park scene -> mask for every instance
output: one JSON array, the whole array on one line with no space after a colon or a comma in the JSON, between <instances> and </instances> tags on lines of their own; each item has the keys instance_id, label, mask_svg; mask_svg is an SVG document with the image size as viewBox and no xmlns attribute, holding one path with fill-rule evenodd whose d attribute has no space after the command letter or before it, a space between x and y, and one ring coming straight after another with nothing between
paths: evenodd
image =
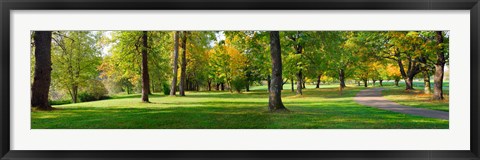
<instances>
[{"instance_id":1,"label":"park scene","mask_svg":"<svg viewBox=\"0 0 480 160\"><path fill-rule=\"evenodd\" d=\"M31 76L31 129L37 129L449 129L449 31L32 31L30 60Z\"/></svg>"}]
</instances>

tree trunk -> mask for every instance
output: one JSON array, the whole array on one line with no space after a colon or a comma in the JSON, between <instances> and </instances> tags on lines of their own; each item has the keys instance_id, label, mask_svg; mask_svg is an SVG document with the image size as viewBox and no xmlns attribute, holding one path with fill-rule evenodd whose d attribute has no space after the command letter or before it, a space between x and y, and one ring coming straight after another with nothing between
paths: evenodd
<instances>
[{"instance_id":1,"label":"tree trunk","mask_svg":"<svg viewBox=\"0 0 480 160\"><path fill-rule=\"evenodd\" d=\"M271 77L269 74L267 77L267 85L268 89L267 87L268 91L269 92L270 92L271 82Z\"/></svg>"},{"instance_id":2,"label":"tree trunk","mask_svg":"<svg viewBox=\"0 0 480 160\"><path fill-rule=\"evenodd\" d=\"M220 83L216 83L216 91L219 91L220 89Z\"/></svg>"},{"instance_id":3,"label":"tree trunk","mask_svg":"<svg viewBox=\"0 0 480 160\"><path fill-rule=\"evenodd\" d=\"M221 83L221 91L224 91L225 90L225 86L224 83Z\"/></svg>"},{"instance_id":4,"label":"tree trunk","mask_svg":"<svg viewBox=\"0 0 480 160\"><path fill-rule=\"evenodd\" d=\"M280 85L282 85L282 70L281 49L280 45L279 32L277 31L271 31L270 34L270 49L272 65L272 73L271 77L272 77L271 81L272 87L268 90L270 91L269 96L269 111L274 112L283 111L287 111L287 110L283 104L281 97L281 94Z\"/></svg>"},{"instance_id":5,"label":"tree trunk","mask_svg":"<svg viewBox=\"0 0 480 160\"><path fill-rule=\"evenodd\" d=\"M372 86L375 86L376 80L374 79L372 79Z\"/></svg>"},{"instance_id":6,"label":"tree trunk","mask_svg":"<svg viewBox=\"0 0 480 160\"><path fill-rule=\"evenodd\" d=\"M303 94L302 91L302 70L299 70L299 71L296 76L297 76L297 86L296 93L297 95L301 95Z\"/></svg>"},{"instance_id":7,"label":"tree trunk","mask_svg":"<svg viewBox=\"0 0 480 160\"><path fill-rule=\"evenodd\" d=\"M358 86L362 85L360 83L360 81L361 80L357 81L357 86Z\"/></svg>"},{"instance_id":8,"label":"tree trunk","mask_svg":"<svg viewBox=\"0 0 480 160\"><path fill-rule=\"evenodd\" d=\"M380 87L381 85L383 88L383 80L379 80Z\"/></svg>"},{"instance_id":9,"label":"tree trunk","mask_svg":"<svg viewBox=\"0 0 480 160\"><path fill-rule=\"evenodd\" d=\"M72 103L77 103L79 102L78 97L78 85L72 85L72 93L71 97L72 99Z\"/></svg>"},{"instance_id":10,"label":"tree trunk","mask_svg":"<svg viewBox=\"0 0 480 160\"><path fill-rule=\"evenodd\" d=\"M413 90L413 76L408 76L405 80L406 86L406 90Z\"/></svg>"},{"instance_id":11,"label":"tree trunk","mask_svg":"<svg viewBox=\"0 0 480 160\"><path fill-rule=\"evenodd\" d=\"M208 80L208 87L207 85L208 91L211 91L211 85L212 81L210 80Z\"/></svg>"},{"instance_id":12,"label":"tree trunk","mask_svg":"<svg viewBox=\"0 0 480 160\"><path fill-rule=\"evenodd\" d=\"M49 89L51 81L51 72L52 68L51 57L51 49L52 31L35 31L34 35L35 53L35 62L34 75L34 79L31 90L31 107L37 107L43 110L51 110L53 109L49 103L48 99L49 97Z\"/></svg>"},{"instance_id":13,"label":"tree trunk","mask_svg":"<svg viewBox=\"0 0 480 160\"><path fill-rule=\"evenodd\" d=\"M428 71L424 71L423 76L424 74L424 92L425 94L429 94L431 93L430 82L430 76L428 75Z\"/></svg>"},{"instance_id":14,"label":"tree trunk","mask_svg":"<svg viewBox=\"0 0 480 160\"><path fill-rule=\"evenodd\" d=\"M186 62L187 64L186 59L186 54L187 36L188 32L187 31L183 31L182 38L182 43L181 48L182 46L182 53L181 58L182 62L181 67L181 75L180 79L179 92L180 96L185 96L186 78Z\"/></svg>"},{"instance_id":15,"label":"tree trunk","mask_svg":"<svg viewBox=\"0 0 480 160\"><path fill-rule=\"evenodd\" d=\"M246 92L249 92L250 90L249 82L250 83L247 79L246 83L246 87L245 85L246 89Z\"/></svg>"},{"instance_id":16,"label":"tree trunk","mask_svg":"<svg viewBox=\"0 0 480 160\"><path fill-rule=\"evenodd\" d=\"M399 83L400 79L396 79L394 80L395 82L395 86L398 87L399 87Z\"/></svg>"},{"instance_id":17,"label":"tree trunk","mask_svg":"<svg viewBox=\"0 0 480 160\"><path fill-rule=\"evenodd\" d=\"M368 87L368 80L363 80L364 84L364 87Z\"/></svg>"},{"instance_id":18,"label":"tree trunk","mask_svg":"<svg viewBox=\"0 0 480 160\"><path fill-rule=\"evenodd\" d=\"M306 89L306 82L304 81L307 81L302 79L302 89Z\"/></svg>"},{"instance_id":19,"label":"tree trunk","mask_svg":"<svg viewBox=\"0 0 480 160\"><path fill-rule=\"evenodd\" d=\"M148 43L148 39L147 35L148 33L147 31L143 31L142 40L143 44L142 51L142 102L149 102L148 93L149 95L150 87L149 81L148 64L147 53Z\"/></svg>"},{"instance_id":20,"label":"tree trunk","mask_svg":"<svg viewBox=\"0 0 480 160\"><path fill-rule=\"evenodd\" d=\"M317 80L316 88L320 88L320 86L322 74L319 74Z\"/></svg>"},{"instance_id":21,"label":"tree trunk","mask_svg":"<svg viewBox=\"0 0 480 160\"><path fill-rule=\"evenodd\" d=\"M345 80L344 69L340 69L339 73L340 87L341 89L342 87L342 89L346 87L345 82Z\"/></svg>"},{"instance_id":22,"label":"tree trunk","mask_svg":"<svg viewBox=\"0 0 480 160\"><path fill-rule=\"evenodd\" d=\"M174 52L173 69L173 74L171 86L170 95L172 96L176 95L176 86L177 82L178 66L178 59L179 41L179 31L175 31L174 36Z\"/></svg>"},{"instance_id":23,"label":"tree trunk","mask_svg":"<svg viewBox=\"0 0 480 160\"><path fill-rule=\"evenodd\" d=\"M291 80L291 91L294 92L295 92L294 85L294 79L293 78L289 79Z\"/></svg>"},{"instance_id":24,"label":"tree trunk","mask_svg":"<svg viewBox=\"0 0 480 160\"><path fill-rule=\"evenodd\" d=\"M445 56L443 51L443 47L441 47L437 53L437 61L435 64L434 84L434 90L433 99L436 100L442 100L444 99L443 94L443 81L445 60ZM437 44L441 46L442 42L443 44L443 39L442 32L440 31L436 31L436 35L435 39L437 40Z\"/></svg>"}]
</instances>

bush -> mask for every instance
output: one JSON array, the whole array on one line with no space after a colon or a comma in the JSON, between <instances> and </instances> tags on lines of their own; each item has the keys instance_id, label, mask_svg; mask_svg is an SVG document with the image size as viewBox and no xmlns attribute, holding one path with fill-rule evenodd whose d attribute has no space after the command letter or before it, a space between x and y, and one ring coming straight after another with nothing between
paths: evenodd
<instances>
[{"instance_id":1,"label":"bush","mask_svg":"<svg viewBox=\"0 0 480 160\"><path fill-rule=\"evenodd\" d=\"M162 90L164 94L165 95L169 95L171 90L170 89L170 85L166 84L168 83L163 83L162 86Z\"/></svg>"},{"instance_id":2,"label":"bush","mask_svg":"<svg viewBox=\"0 0 480 160\"><path fill-rule=\"evenodd\" d=\"M236 78L232 80L231 83L233 89L239 93L241 93L242 89L245 88L246 84L246 82L244 78Z\"/></svg>"},{"instance_id":3,"label":"bush","mask_svg":"<svg viewBox=\"0 0 480 160\"><path fill-rule=\"evenodd\" d=\"M89 86L85 88L86 89L79 93L78 98L81 102L85 102L98 100L110 98L107 96L108 92L106 88L103 83L99 80L94 79L96 80L91 80L88 82Z\"/></svg>"}]
</instances>

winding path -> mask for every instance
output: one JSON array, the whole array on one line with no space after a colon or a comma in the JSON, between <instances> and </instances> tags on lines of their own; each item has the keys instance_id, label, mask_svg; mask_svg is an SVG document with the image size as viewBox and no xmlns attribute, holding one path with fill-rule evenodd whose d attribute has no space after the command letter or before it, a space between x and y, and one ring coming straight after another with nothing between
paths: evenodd
<instances>
[{"instance_id":1,"label":"winding path","mask_svg":"<svg viewBox=\"0 0 480 160\"><path fill-rule=\"evenodd\" d=\"M426 117L443 119L448 120L449 118L449 112L439 111L420 108L417 108L405 106L388 100L382 96L381 92L384 88L374 88L370 89L366 89L359 92L354 99L357 103L364 105L373 107L386 110L402 113Z\"/></svg>"}]
</instances>

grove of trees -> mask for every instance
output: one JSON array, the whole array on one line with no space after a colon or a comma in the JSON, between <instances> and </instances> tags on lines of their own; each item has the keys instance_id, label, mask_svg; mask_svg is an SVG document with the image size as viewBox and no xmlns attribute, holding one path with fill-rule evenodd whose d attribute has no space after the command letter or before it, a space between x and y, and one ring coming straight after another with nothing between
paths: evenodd
<instances>
[{"instance_id":1,"label":"grove of trees","mask_svg":"<svg viewBox=\"0 0 480 160\"><path fill-rule=\"evenodd\" d=\"M128 94L141 93L141 102L149 102L149 94L160 92L172 96L188 96L188 91L211 91L248 92L253 85L267 85L269 96L269 111L287 111L281 100L281 92L291 91L301 96L306 84L315 84L317 89L326 81L338 84L340 93L349 84L368 87L370 81L373 86L383 86L385 81L393 81L397 87L402 79L406 90L415 90L414 80L422 80L425 86L424 92L431 95L433 100L443 100L443 81L449 58L449 31L444 31L33 31L32 36L32 94L31 101L32 107L48 110L52 109L48 99L68 99L72 103L102 99L108 95L124 92ZM291 88L284 88L285 83L291 83ZM433 93L431 87L431 77L433 77Z\"/></svg>"}]
</instances>

